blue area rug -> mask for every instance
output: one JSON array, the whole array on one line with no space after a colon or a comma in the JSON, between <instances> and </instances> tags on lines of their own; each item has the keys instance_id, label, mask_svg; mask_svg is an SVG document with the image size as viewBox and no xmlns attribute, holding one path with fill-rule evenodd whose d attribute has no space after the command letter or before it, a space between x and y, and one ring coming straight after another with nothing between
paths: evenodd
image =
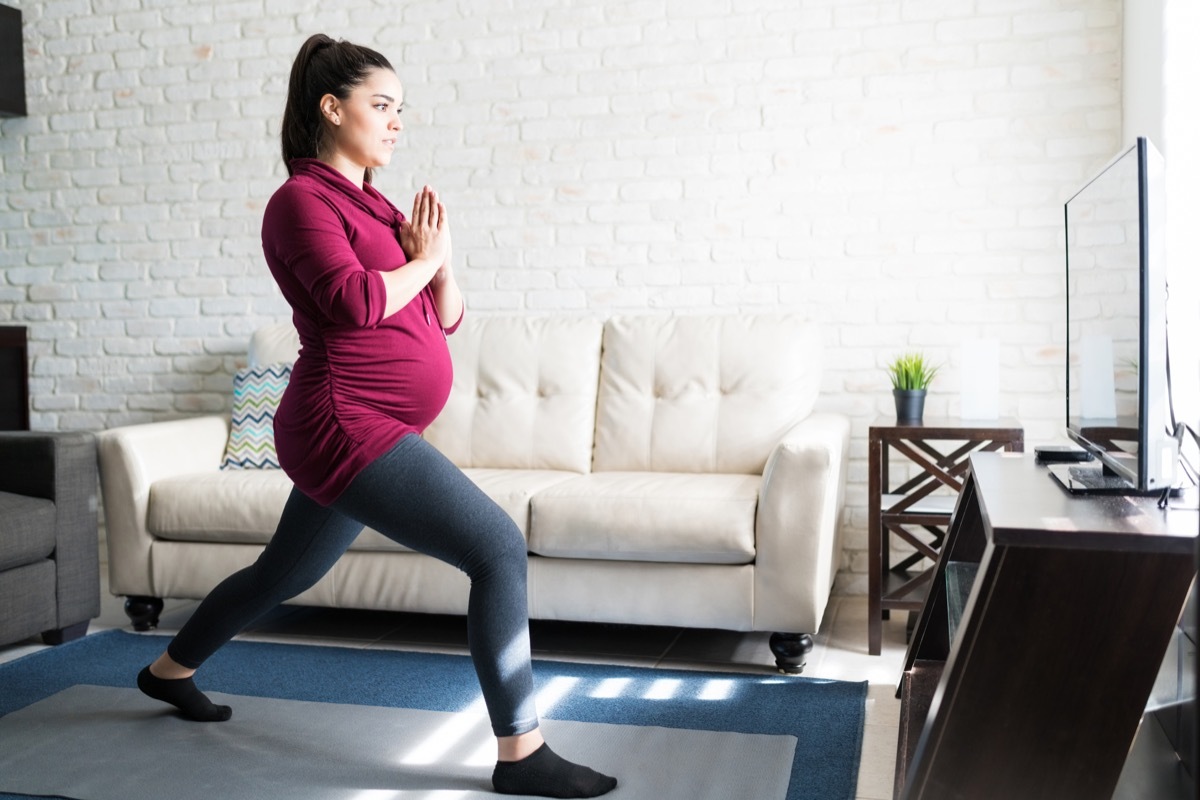
<instances>
[{"instance_id":1,"label":"blue area rug","mask_svg":"<svg viewBox=\"0 0 1200 800\"><path fill-rule=\"evenodd\" d=\"M570 688L543 716L548 719L747 733L797 736L787 800L852 800L855 795L865 713L866 684L792 677L579 664L537 660L533 663L537 689L565 677ZM222 649L206 664L199 681L204 690L270 698L455 712L478 700L478 685L470 659L464 656L234 641ZM0 717L79 684L131 687L138 670L161 653L167 638L108 631L0 665ZM131 753L131 767L145 758ZM22 797L0 793L0 798Z\"/></svg>"}]
</instances>

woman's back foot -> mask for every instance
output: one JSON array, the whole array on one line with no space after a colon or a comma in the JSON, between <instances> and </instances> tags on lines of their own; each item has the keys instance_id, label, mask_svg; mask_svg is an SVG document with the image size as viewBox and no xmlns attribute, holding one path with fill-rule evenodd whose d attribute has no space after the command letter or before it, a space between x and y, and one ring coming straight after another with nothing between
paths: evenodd
<instances>
[{"instance_id":1,"label":"woman's back foot","mask_svg":"<svg viewBox=\"0 0 1200 800\"><path fill-rule=\"evenodd\" d=\"M208 697L198 690L191 678L173 679L165 679L154 676L148 665L138 674L137 683L140 690L149 697L168 703L176 707L184 717L197 721L224 721L230 719L233 710L228 706L213 704Z\"/></svg>"}]
</instances>

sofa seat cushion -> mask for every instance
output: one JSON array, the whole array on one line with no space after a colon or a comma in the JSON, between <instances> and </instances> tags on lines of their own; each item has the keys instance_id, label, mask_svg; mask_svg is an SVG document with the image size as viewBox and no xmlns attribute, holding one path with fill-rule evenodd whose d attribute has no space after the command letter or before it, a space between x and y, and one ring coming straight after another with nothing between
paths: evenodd
<instances>
[{"instance_id":1,"label":"sofa seat cushion","mask_svg":"<svg viewBox=\"0 0 1200 800\"><path fill-rule=\"evenodd\" d=\"M158 480L151 485L147 513L147 530L160 538L177 541L264 544L274 532L293 484L281 470L247 469L186 474Z\"/></svg>"},{"instance_id":2,"label":"sofa seat cushion","mask_svg":"<svg viewBox=\"0 0 1200 800\"><path fill-rule=\"evenodd\" d=\"M0 533L0 571L32 563L50 557L55 548L55 503L48 499L32 497L0 491L0 520L4 521Z\"/></svg>"},{"instance_id":3,"label":"sofa seat cushion","mask_svg":"<svg viewBox=\"0 0 1200 800\"><path fill-rule=\"evenodd\" d=\"M761 477L756 475L631 472L603 472L580 476L545 489L533 497L530 536L530 551L542 556L563 558L720 564L749 564L755 557L755 518Z\"/></svg>"},{"instance_id":4,"label":"sofa seat cushion","mask_svg":"<svg viewBox=\"0 0 1200 800\"><path fill-rule=\"evenodd\" d=\"M160 538L177 541L255 544L265 544L273 534L293 485L281 470L237 470L207 472L160 479L151 486L147 516L148 531ZM512 517L522 532L528 537L529 499L536 491L571 479L579 473L554 471L486 469L467 469L465 474ZM352 545L351 550L404 551L409 549L367 527Z\"/></svg>"}]
</instances>

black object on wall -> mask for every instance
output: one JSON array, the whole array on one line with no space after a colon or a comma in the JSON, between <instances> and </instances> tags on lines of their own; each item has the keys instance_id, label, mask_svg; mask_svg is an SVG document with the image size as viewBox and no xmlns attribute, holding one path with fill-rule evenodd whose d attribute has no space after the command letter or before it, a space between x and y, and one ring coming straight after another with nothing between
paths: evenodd
<instances>
[{"instance_id":1,"label":"black object on wall","mask_svg":"<svg viewBox=\"0 0 1200 800\"><path fill-rule=\"evenodd\" d=\"M30 430L29 402L27 330L24 326L0 326L0 430Z\"/></svg>"},{"instance_id":2,"label":"black object on wall","mask_svg":"<svg viewBox=\"0 0 1200 800\"><path fill-rule=\"evenodd\" d=\"M25 85L24 52L22 29L22 12L18 9L0 5L0 117L27 116Z\"/></svg>"}]
</instances>

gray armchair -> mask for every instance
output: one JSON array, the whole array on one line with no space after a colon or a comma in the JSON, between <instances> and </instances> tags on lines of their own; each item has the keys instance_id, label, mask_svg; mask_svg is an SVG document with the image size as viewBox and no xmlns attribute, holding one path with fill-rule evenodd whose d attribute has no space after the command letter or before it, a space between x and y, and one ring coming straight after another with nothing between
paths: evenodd
<instances>
[{"instance_id":1,"label":"gray armchair","mask_svg":"<svg viewBox=\"0 0 1200 800\"><path fill-rule=\"evenodd\" d=\"M98 476L94 435L75 432L0 432L0 645L20 641L40 633L47 644L58 644L85 635L90 620L100 613L98 541Z\"/></svg>"}]
</instances>

